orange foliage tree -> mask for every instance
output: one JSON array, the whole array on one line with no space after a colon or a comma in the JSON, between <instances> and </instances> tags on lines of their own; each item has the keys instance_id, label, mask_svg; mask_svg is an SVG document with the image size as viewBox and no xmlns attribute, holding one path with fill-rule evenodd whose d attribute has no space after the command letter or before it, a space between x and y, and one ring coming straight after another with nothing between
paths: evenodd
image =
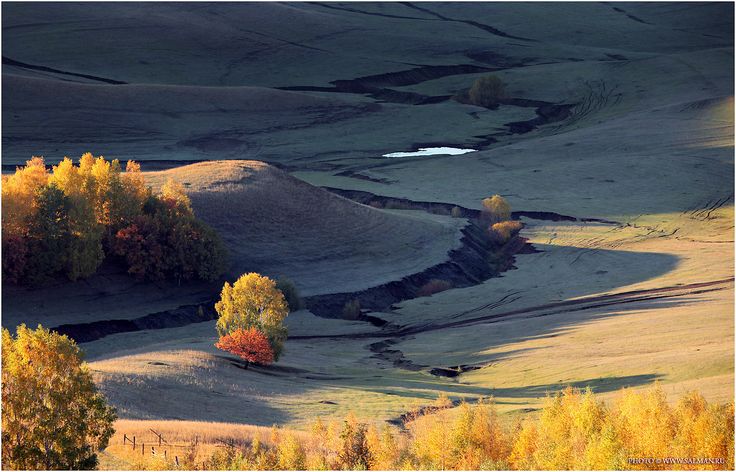
<instances>
[{"instance_id":1,"label":"orange foliage tree","mask_svg":"<svg viewBox=\"0 0 736 472\"><path fill-rule=\"evenodd\" d=\"M222 288L220 301L215 304L215 309L218 314L216 328L219 336L224 336L237 330L255 328L266 336L269 341L275 360L278 360L288 333L287 328L283 325L283 321L289 312L287 302L282 293L277 287L275 282L268 277L255 273L242 274L232 285L227 281Z\"/></svg>"},{"instance_id":2,"label":"orange foliage tree","mask_svg":"<svg viewBox=\"0 0 736 472\"><path fill-rule=\"evenodd\" d=\"M272 349L267 336L256 328L252 327L248 329L238 329L228 334L221 336L219 340L215 345L218 349L226 351L238 356L246 361L246 367L251 363L263 365L268 365L274 361L274 353Z\"/></svg>"}]
</instances>

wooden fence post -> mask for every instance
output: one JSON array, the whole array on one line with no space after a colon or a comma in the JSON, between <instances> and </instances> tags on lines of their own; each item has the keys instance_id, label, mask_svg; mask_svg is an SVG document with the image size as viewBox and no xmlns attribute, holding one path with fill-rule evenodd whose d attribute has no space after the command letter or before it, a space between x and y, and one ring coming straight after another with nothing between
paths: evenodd
<instances>
[{"instance_id":1,"label":"wooden fence post","mask_svg":"<svg viewBox=\"0 0 736 472\"><path fill-rule=\"evenodd\" d=\"M142 455L145 455L145 443L142 443Z\"/></svg>"},{"instance_id":2,"label":"wooden fence post","mask_svg":"<svg viewBox=\"0 0 736 472\"><path fill-rule=\"evenodd\" d=\"M124 434L123 442L124 446L126 444L127 440L128 439L126 434Z\"/></svg>"},{"instance_id":3,"label":"wooden fence post","mask_svg":"<svg viewBox=\"0 0 736 472\"><path fill-rule=\"evenodd\" d=\"M178 456L175 456L175 463L177 467L179 467L179 463Z\"/></svg>"},{"instance_id":4,"label":"wooden fence post","mask_svg":"<svg viewBox=\"0 0 736 472\"><path fill-rule=\"evenodd\" d=\"M133 436L132 445L134 451L136 448L136 438L137 437Z\"/></svg>"}]
</instances>

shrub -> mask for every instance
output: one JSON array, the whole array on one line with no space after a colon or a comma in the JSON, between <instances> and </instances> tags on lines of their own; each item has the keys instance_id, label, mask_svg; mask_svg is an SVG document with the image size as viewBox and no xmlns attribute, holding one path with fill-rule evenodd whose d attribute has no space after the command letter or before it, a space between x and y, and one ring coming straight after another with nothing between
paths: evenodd
<instances>
[{"instance_id":1,"label":"shrub","mask_svg":"<svg viewBox=\"0 0 736 472\"><path fill-rule=\"evenodd\" d=\"M274 360L274 354L268 339L263 333L255 328L252 327L248 329L238 329L230 333L220 337L219 341L215 344L217 348L231 353L246 361L246 369L249 363L264 365L271 364Z\"/></svg>"},{"instance_id":2,"label":"shrub","mask_svg":"<svg viewBox=\"0 0 736 472\"><path fill-rule=\"evenodd\" d=\"M420 297L430 296L437 293L451 289L453 286L451 282L445 280L437 279L432 279L424 284L417 292L417 296Z\"/></svg>"},{"instance_id":3,"label":"shrub","mask_svg":"<svg viewBox=\"0 0 736 472\"><path fill-rule=\"evenodd\" d=\"M302 300L296 287L292 281L285 277L277 279L276 288L282 292L287 302L290 312L299 311L302 307Z\"/></svg>"},{"instance_id":4,"label":"shrub","mask_svg":"<svg viewBox=\"0 0 736 472\"><path fill-rule=\"evenodd\" d=\"M104 449L113 433L114 410L107 406L105 399L97 390L79 349L73 340L41 327L32 330L21 324L13 337L7 329L2 329L2 460L4 469L93 469L97 464L97 451Z\"/></svg>"},{"instance_id":5,"label":"shrub","mask_svg":"<svg viewBox=\"0 0 736 472\"><path fill-rule=\"evenodd\" d=\"M454 206L451 210L451 216L454 218L461 218L463 215L463 213L460 207L456 206Z\"/></svg>"},{"instance_id":6,"label":"shrub","mask_svg":"<svg viewBox=\"0 0 736 472\"><path fill-rule=\"evenodd\" d=\"M344 304L342 312L343 318L347 319L352 320L358 319L361 314L361 307L359 299L353 299L348 301Z\"/></svg>"},{"instance_id":7,"label":"shrub","mask_svg":"<svg viewBox=\"0 0 736 472\"><path fill-rule=\"evenodd\" d=\"M282 293L278 290L274 281L269 278L256 273L243 274L232 286L227 281L223 287L220 300L214 305L219 316L216 326L219 335L224 336L237 330L254 328L263 333L268 339L273 352L274 360L278 360L287 336L287 329L283 324L283 320L289 312L287 303Z\"/></svg>"},{"instance_id":8,"label":"shrub","mask_svg":"<svg viewBox=\"0 0 736 472\"><path fill-rule=\"evenodd\" d=\"M521 222L517 221L501 221L503 222L496 223L490 226L489 231L490 236L493 241L498 244L504 244L511 240L515 236L519 233L523 226Z\"/></svg>"},{"instance_id":9,"label":"shrub","mask_svg":"<svg viewBox=\"0 0 736 472\"><path fill-rule=\"evenodd\" d=\"M482 202L481 218L489 221L493 223L510 220L511 216L511 208L507 200L499 195L494 195L491 197L485 198Z\"/></svg>"},{"instance_id":10,"label":"shrub","mask_svg":"<svg viewBox=\"0 0 736 472\"><path fill-rule=\"evenodd\" d=\"M477 78L468 91L467 96L469 103L479 106L490 108L497 107L501 99L505 98L505 84L497 76L491 75Z\"/></svg>"}]
</instances>

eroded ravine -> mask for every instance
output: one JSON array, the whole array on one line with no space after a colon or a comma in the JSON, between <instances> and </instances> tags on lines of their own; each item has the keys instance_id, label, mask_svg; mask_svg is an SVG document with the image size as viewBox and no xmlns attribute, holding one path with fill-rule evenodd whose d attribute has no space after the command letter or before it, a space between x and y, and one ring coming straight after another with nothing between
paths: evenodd
<instances>
[{"instance_id":1,"label":"eroded ravine","mask_svg":"<svg viewBox=\"0 0 736 472\"><path fill-rule=\"evenodd\" d=\"M447 280L455 288L477 285L513 267L515 254L535 251L533 247L522 238L518 237L502 246L493 245L479 220L479 211L458 206L450 203L413 201L408 199L380 196L366 192L338 189L327 189L333 192L360 203L423 211L435 214L449 215L456 207L460 212L460 216L468 218L469 222L463 230L459 247L448 252L448 260L401 279L363 290L311 296L304 299L307 308L316 315L331 318L342 318L342 310L346 302L358 299L362 308L371 311L391 311L394 304L417 297L418 289L433 279ZM52 329L68 335L80 343L91 342L113 334L149 330L174 328L216 319L217 315L214 309L216 298L212 297L195 303L130 319L102 320L88 323L64 324ZM413 327L404 327L389 323L375 316L363 314L358 319L380 327L379 331L338 335L293 336L292 339L309 339L351 337L356 339L406 336L422 332L465 325L469 322L478 322L524 313L533 309L527 309L516 312L502 313L454 322ZM582 219L550 212L518 211L513 213L513 219L522 217L552 221L594 221L607 224L618 224L615 222L588 218ZM493 252L494 264L489 263L489 256ZM543 307L554 308L556 304Z\"/></svg>"},{"instance_id":2,"label":"eroded ravine","mask_svg":"<svg viewBox=\"0 0 736 472\"><path fill-rule=\"evenodd\" d=\"M390 311L393 304L417 297L419 289L435 278L449 282L453 288L477 285L513 267L514 254L535 250L519 236L500 246L492 242L477 219L478 215L471 210L466 210L470 221L463 229L459 247L448 252L448 260L398 280L359 291L317 295L304 298L305 305L313 313L319 316L331 318L342 318L343 308L348 301L359 300L361 308L373 311ZM214 304L217 300L214 296L199 302L131 319L102 320L88 323L65 324L52 328L61 333L68 335L80 343L95 341L110 335L144 330L173 328L216 319ZM361 315L358 319L382 327L382 331L391 331L399 328L371 315ZM440 208L453 208L452 204L439 204L424 210L434 213L440 212ZM422 202L412 202L414 208L423 208Z\"/></svg>"}]
</instances>

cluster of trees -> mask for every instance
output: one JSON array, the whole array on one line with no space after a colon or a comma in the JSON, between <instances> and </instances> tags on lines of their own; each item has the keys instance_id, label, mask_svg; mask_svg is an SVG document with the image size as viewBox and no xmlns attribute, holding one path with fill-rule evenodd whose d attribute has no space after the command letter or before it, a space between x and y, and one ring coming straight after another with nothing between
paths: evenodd
<instances>
[{"instance_id":1,"label":"cluster of trees","mask_svg":"<svg viewBox=\"0 0 736 472\"><path fill-rule=\"evenodd\" d=\"M79 349L73 340L38 326L35 331L21 324L14 337L7 329L2 329L2 463L4 469L39 470L60 470L93 469L97 466L97 452L105 448L113 433L113 423L116 418L114 410L107 405L105 399L97 390Z\"/></svg>"},{"instance_id":2,"label":"cluster of trees","mask_svg":"<svg viewBox=\"0 0 736 472\"><path fill-rule=\"evenodd\" d=\"M34 157L13 174L2 176L2 268L4 279L10 282L37 285L60 273L73 280L93 275L107 256L117 256L126 263L129 273L141 279L158 280L165 278L214 280L222 274L227 261L223 244L215 232L195 217L189 200L180 184L169 181L156 196L146 185L138 164L130 160L124 173L118 160L109 161L88 153L82 156L77 166L68 157L48 171L42 158Z\"/></svg>"},{"instance_id":3,"label":"cluster of trees","mask_svg":"<svg viewBox=\"0 0 736 472\"><path fill-rule=\"evenodd\" d=\"M393 470L572 470L677 469L733 470L734 465L734 404L710 404L698 393L686 394L675 406L668 404L661 389L656 387L642 392L624 390L612 405L605 404L589 390L566 389L548 398L540 414L510 425L500 419L491 401L481 401L473 405L462 403L455 409L446 397L439 398L432 414L418 415L409 421L405 430L359 422L352 413L342 422L316 422L309 432L301 433L273 429L268 445L255 439L249 447L220 449L205 463L205 468L213 470ZM630 458L663 459L658 463L629 461ZM680 463L664 463L669 458L685 459ZM699 465L693 458L712 459Z\"/></svg>"},{"instance_id":4,"label":"cluster of trees","mask_svg":"<svg viewBox=\"0 0 736 472\"><path fill-rule=\"evenodd\" d=\"M287 329L282 322L289 312L289 303L284 295L272 279L256 273L243 274L233 285L226 281L223 287L220 299L215 306L218 316L216 327L220 339L214 346L238 356L249 363L265 365L278 360L287 336ZM281 286L288 286L292 304L300 303L298 295L292 283L283 281Z\"/></svg>"},{"instance_id":5,"label":"cluster of trees","mask_svg":"<svg viewBox=\"0 0 736 472\"><path fill-rule=\"evenodd\" d=\"M488 224L488 233L492 240L498 244L504 244L509 241L517 235L523 226L519 221L515 221L511 219L512 216L511 207L507 200L499 195L494 195L491 197L485 198L482 202L481 220Z\"/></svg>"}]
</instances>

